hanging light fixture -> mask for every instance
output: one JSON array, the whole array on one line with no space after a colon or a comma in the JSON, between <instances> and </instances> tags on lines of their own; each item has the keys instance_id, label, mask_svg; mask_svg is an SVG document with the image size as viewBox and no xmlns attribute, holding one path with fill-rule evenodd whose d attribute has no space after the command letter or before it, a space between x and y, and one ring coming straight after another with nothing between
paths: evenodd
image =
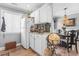
<instances>
[{"instance_id":1,"label":"hanging light fixture","mask_svg":"<svg viewBox=\"0 0 79 59\"><path fill-rule=\"evenodd\" d=\"M63 25L65 25L69 24L68 17L66 13L67 8L64 8L65 13L64 17L64 21Z\"/></svg>"},{"instance_id":2,"label":"hanging light fixture","mask_svg":"<svg viewBox=\"0 0 79 59\"><path fill-rule=\"evenodd\" d=\"M64 19L62 28L64 32L65 35L66 33L66 25L70 24L69 23L68 17L66 13L67 8L64 8L65 14L64 15Z\"/></svg>"}]
</instances>

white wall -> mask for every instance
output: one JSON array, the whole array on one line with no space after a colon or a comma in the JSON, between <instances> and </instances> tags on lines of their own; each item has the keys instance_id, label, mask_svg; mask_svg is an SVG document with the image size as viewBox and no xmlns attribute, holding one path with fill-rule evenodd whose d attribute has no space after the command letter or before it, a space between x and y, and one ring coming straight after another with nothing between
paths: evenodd
<instances>
[{"instance_id":1,"label":"white wall","mask_svg":"<svg viewBox=\"0 0 79 59\"><path fill-rule=\"evenodd\" d=\"M21 39L20 26L20 22L22 15L22 14L11 11L6 10L4 9L0 9L0 15L1 13L0 17L4 16L5 20L6 28L5 34L5 38L3 38L3 32L0 31L0 47L3 47L5 44L5 42L13 41L17 41L15 42L20 43ZM2 22L2 18L0 18L0 29L1 31Z\"/></svg>"},{"instance_id":2,"label":"white wall","mask_svg":"<svg viewBox=\"0 0 79 59\"><path fill-rule=\"evenodd\" d=\"M53 3L53 12L54 16L63 16L64 14L64 8L67 8L67 15L69 15L79 13L79 3Z\"/></svg>"},{"instance_id":3,"label":"white wall","mask_svg":"<svg viewBox=\"0 0 79 59\"><path fill-rule=\"evenodd\" d=\"M61 28L63 25L64 14L65 14L64 8L67 8L66 14L70 17L68 18L76 18L76 26L68 27L67 26L67 30L76 29L76 30L79 29L79 23L78 25L79 19L79 3L54 3L53 6L53 16L58 17L59 17L57 25L57 29L61 29Z\"/></svg>"},{"instance_id":4,"label":"white wall","mask_svg":"<svg viewBox=\"0 0 79 59\"><path fill-rule=\"evenodd\" d=\"M74 29L72 30L79 30L79 12L78 14L74 14L67 17L71 18L75 18L75 26L67 27L66 28L67 31ZM63 23L64 18L62 17L58 19L57 29L62 29Z\"/></svg>"},{"instance_id":5,"label":"white wall","mask_svg":"<svg viewBox=\"0 0 79 59\"><path fill-rule=\"evenodd\" d=\"M6 29L6 33L20 33L20 25L21 15L19 14L15 14L5 11L4 10L4 15L3 16L5 17Z\"/></svg>"}]
</instances>

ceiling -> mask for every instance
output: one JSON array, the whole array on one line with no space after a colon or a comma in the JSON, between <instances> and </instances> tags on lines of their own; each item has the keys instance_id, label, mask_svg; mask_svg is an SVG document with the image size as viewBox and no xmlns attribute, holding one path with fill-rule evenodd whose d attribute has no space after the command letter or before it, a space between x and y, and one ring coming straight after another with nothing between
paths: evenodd
<instances>
[{"instance_id":1,"label":"ceiling","mask_svg":"<svg viewBox=\"0 0 79 59\"><path fill-rule=\"evenodd\" d=\"M3 8L10 10L12 10L16 12L23 13L28 13L29 11L32 12L44 5L46 3L0 3L0 7ZM64 8L68 7L67 8L67 15L76 14L74 13L79 13L79 3L53 3L53 15L56 16L64 16Z\"/></svg>"},{"instance_id":2,"label":"ceiling","mask_svg":"<svg viewBox=\"0 0 79 59\"><path fill-rule=\"evenodd\" d=\"M2 8L6 8L7 9L12 10L23 13L28 13L28 11L32 12L41 7L44 3L0 3L0 7Z\"/></svg>"},{"instance_id":3,"label":"ceiling","mask_svg":"<svg viewBox=\"0 0 79 59\"><path fill-rule=\"evenodd\" d=\"M67 8L66 12L68 16L69 15L79 13L79 3L54 3L53 6L53 12L54 16L64 16L65 13L64 8Z\"/></svg>"}]
</instances>

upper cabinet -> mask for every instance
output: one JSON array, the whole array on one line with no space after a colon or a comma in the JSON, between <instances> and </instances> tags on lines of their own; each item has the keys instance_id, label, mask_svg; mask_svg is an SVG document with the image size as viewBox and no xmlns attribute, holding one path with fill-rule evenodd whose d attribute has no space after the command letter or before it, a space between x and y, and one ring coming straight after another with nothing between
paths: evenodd
<instances>
[{"instance_id":1,"label":"upper cabinet","mask_svg":"<svg viewBox=\"0 0 79 59\"><path fill-rule=\"evenodd\" d=\"M40 8L40 23L48 22L47 21L47 9L45 8L47 8L44 4L44 6Z\"/></svg>"},{"instance_id":2,"label":"upper cabinet","mask_svg":"<svg viewBox=\"0 0 79 59\"><path fill-rule=\"evenodd\" d=\"M31 16L35 17L35 23L43 23L47 22L51 23L52 17L52 10L51 5L47 4L44 5L40 8L32 13Z\"/></svg>"},{"instance_id":3,"label":"upper cabinet","mask_svg":"<svg viewBox=\"0 0 79 59\"><path fill-rule=\"evenodd\" d=\"M32 14L31 12L31 17L34 17L35 22L34 20L35 25L36 24L39 23L39 10L34 11Z\"/></svg>"},{"instance_id":4,"label":"upper cabinet","mask_svg":"<svg viewBox=\"0 0 79 59\"><path fill-rule=\"evenodd\" d=\"M51 23L53 16L52 17L53 12L51 11L53 11L51 6L49 5L47 8L47 22Z\"/></svg>"},{"instance_id":5,"label":"upper cabinet","mask_svg":"<svg viewBox=\"0 0 79 59\"><path fill-rule=\"evenodd\" d=\"M39 23L40 22L39 19L40 15L39 17L39 10L36 10L35 13L35 24Z\"/></svg>"},{"instance_id":6,"label":"upper cabinet","mask_svg":"<svg viewBox=\"0 0 79 59\"><path fill-rule=\"evenodd\" d=\"M43 5L45 6L41 7L40 12L40 22L45 23L43 22L47 22L51 23L52 17L52 9L50 5Z\"/></svg>"}]
</instances>

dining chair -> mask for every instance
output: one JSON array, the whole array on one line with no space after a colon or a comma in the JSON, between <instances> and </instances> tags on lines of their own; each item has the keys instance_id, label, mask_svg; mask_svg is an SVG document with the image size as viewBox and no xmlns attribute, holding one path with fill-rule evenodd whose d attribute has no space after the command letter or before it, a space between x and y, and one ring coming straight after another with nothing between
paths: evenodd
<instances>
[{"instance_id":1,"label":"dining chair","mask_svg":"<svg viewBox=\"0 0 79 59\"><path fill-rule=\"evenodd\" d=\"M76 53L78 53L77 45L78 33L77 31L73 30L72 30L66 35L70 35L70 38L67 39L67 49L69 53L69 47L72 51L72 46L75 45Z\"/></svg>"}]
</instances>

